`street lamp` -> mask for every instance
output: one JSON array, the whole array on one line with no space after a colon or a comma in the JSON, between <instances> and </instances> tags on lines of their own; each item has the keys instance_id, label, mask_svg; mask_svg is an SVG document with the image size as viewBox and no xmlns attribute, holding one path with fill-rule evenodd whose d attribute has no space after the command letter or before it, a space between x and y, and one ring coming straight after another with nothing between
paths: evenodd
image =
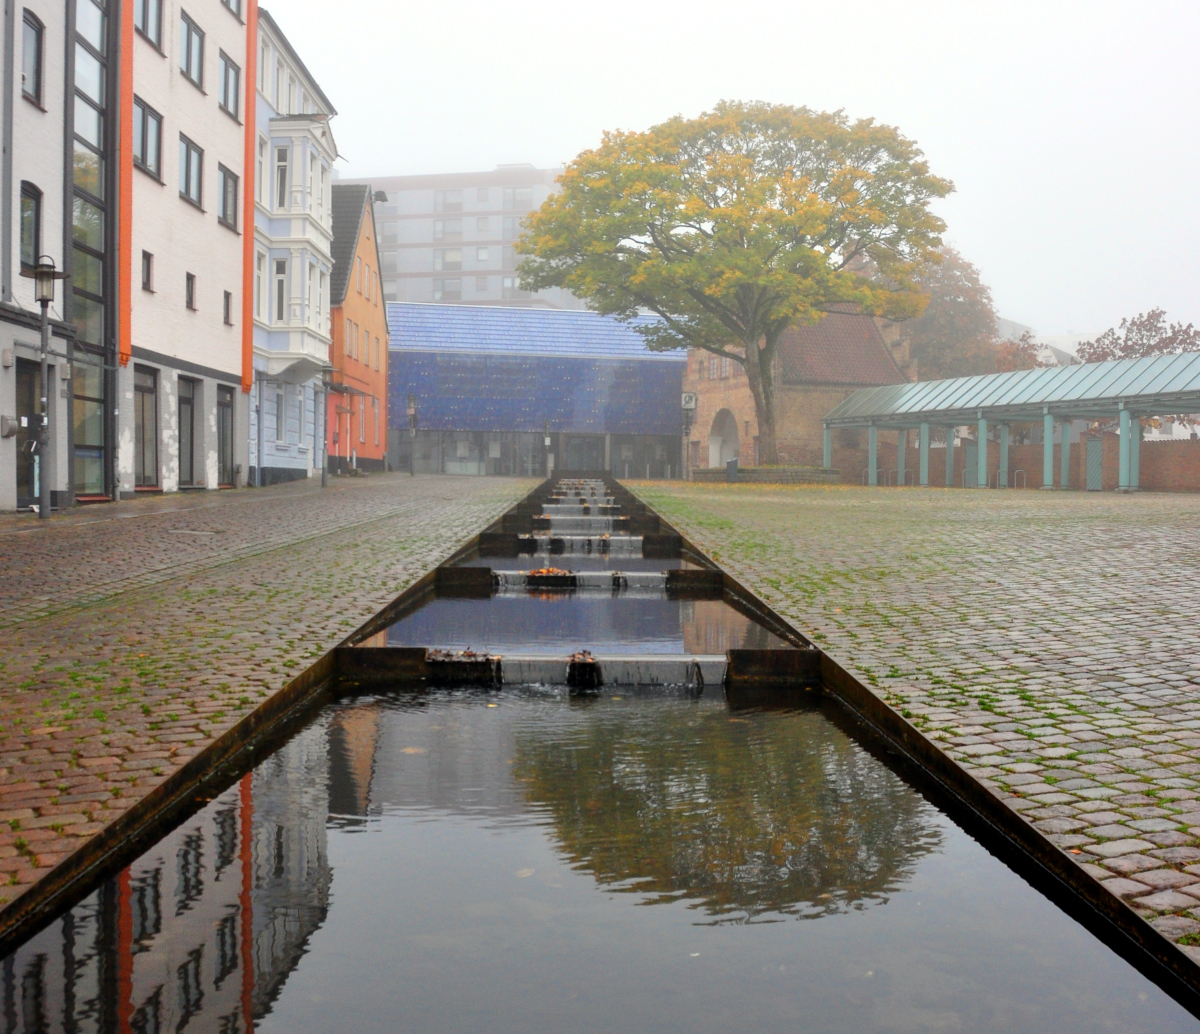
<instances>
[{"instance_id":1,"label":"street lamp","mask_svg":"<svg viewBox=\"0 0 1200 1034\"><path fill-rule=\"evenodd\" d=\"M321 474L321 487L326 489L328 481L328 453L329 431L327 424L332 383L329 369L323 369L321 375L324 413L321 425L323 430Z\"/></svg>"},{"instance_id":2,"label":"street lamp","mask_svg":"<svg viewBox=\"0 0 1200 1034\"><path fill-rule=\"evenodd\" d=\"M415 394L410 392L407 396L407 413L410 438L410 477L415 476L415 440L418 424L418 415Z\"/></svg>"},{"instance_id":3,"label":"street lamp","mask_svg":"<svg viewBox=\"0 0 1200 1034\"><path fill-rule=\"evenodd\" d=\"M41 308L41 424L38 430L37 445L39 460L39 519L49 519L51 510L49 476L50 435L48 401L49 393L48 378L49 324L48 309L54 298L56 280L66 279L69 274L57 271L53 259L43 254L33 268L22 268L20 275L35 280L35 297Z\"/></svg>"},{"instance_id":4,"label":"street lamp","mask_svg":"<svg viewBox=\"0 0 1200 1034\"><path fill-rule=\"evenodd\" d=\"M689 454L690 430L693 424L698 404L698 397L696 393L690 392L683 392L681 400L681 407L683 438L683 462L684 480L690 480L690 458Z\"/></svg>"}]
</instances>

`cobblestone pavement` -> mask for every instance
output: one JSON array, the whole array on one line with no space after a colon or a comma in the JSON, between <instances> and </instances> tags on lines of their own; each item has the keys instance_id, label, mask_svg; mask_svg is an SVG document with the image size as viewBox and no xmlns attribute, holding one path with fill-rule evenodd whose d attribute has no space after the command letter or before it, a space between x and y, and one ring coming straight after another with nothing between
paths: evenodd
<instances>
[{"instance_id":1,"label":"cobblestone pavement","mask_svg":"<svg viewBox=\"0 0 1200 1034\"><path fill-rule=\"evenodd\" d=\"M1200 907L1200 496L752 486L707 486L644 482L629 486L695 542L824 648L1090 873L1199 961Z\"/></svg>"},{"instance_id":2,"label":"cobblestone pavement","mask_svg":"<svg viewBox=\"0 0 1200 1034\"><path fill-rule=\"evenodd\" d=\"M73 512L39 528L34 518L6 517L0 522L0 581L5 599L0 624L9 624L0 653L4 706L0 716L0 869L0 904L9 901L121 813L532 488L534 480L384 475L361 479L338 479L325 491L305 485L135 501Z\"/></svg>"}]
</instances>

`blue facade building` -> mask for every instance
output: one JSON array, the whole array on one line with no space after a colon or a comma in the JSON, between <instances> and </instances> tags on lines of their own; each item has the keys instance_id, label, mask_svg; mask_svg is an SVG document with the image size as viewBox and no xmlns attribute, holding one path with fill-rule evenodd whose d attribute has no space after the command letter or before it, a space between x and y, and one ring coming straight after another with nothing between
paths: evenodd
<instances>
[{"instance_id":1,"label":"blue facade building","mask_svg":"<svg viewBox=\"0 0 1200 1034\"><path fill-rule=\"evenodd\" d=\"M411 462L417 470L451 473L545 475L549 469L610 470L621 476L679 477L681 472L681 396L686 360L685 352L651 352L633 326L588 311L390 303L389 452L401 470ZM415 438L409 435L407 413L409 396L415 401L419 428Z\"/></svg>"}]
</instances>

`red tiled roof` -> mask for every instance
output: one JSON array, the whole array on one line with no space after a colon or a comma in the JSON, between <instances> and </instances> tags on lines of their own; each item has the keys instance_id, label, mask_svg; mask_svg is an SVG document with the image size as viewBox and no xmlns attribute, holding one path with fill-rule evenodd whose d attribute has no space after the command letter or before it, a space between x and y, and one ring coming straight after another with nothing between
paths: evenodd
<instances>
[{"instance_id":1,"label":"red tiled roof","mask_svg":"<svg viewBox=\"0 0 1200 1034\"><path fill-rule=\"evenodd\" d=\"M785 331L779 344L780 379L785 383L811 383L865 386L904 383L906 379L895 363L872 318L866 315L831 312L815 325L792 327Z\"/></svg>"}]
</instances>

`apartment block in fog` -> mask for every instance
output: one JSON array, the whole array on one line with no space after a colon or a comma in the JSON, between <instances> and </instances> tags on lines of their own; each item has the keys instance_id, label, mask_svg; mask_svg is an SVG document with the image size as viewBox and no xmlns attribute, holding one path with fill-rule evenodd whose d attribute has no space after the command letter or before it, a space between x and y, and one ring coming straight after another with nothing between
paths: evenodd
<instances>
[{"instance_id":1,"label":"apartment block in fog","mask_svg":"<svg viewBox=\"0 0 1200 1034\"><path fill-rule=\"evenodd\" d=\"M494 305L512 305L582 309L582 302L560 288L531 294L520 290L516 270L518 259L514 246L521 233L521 221L553 192L560 169L538 169L531 165L502 165L489 172L393 177L341 181L370 184L375 191L385 193L387 199L376 203L376 221L379 227L385 301Z\"/></svg>"}]
</instances>

